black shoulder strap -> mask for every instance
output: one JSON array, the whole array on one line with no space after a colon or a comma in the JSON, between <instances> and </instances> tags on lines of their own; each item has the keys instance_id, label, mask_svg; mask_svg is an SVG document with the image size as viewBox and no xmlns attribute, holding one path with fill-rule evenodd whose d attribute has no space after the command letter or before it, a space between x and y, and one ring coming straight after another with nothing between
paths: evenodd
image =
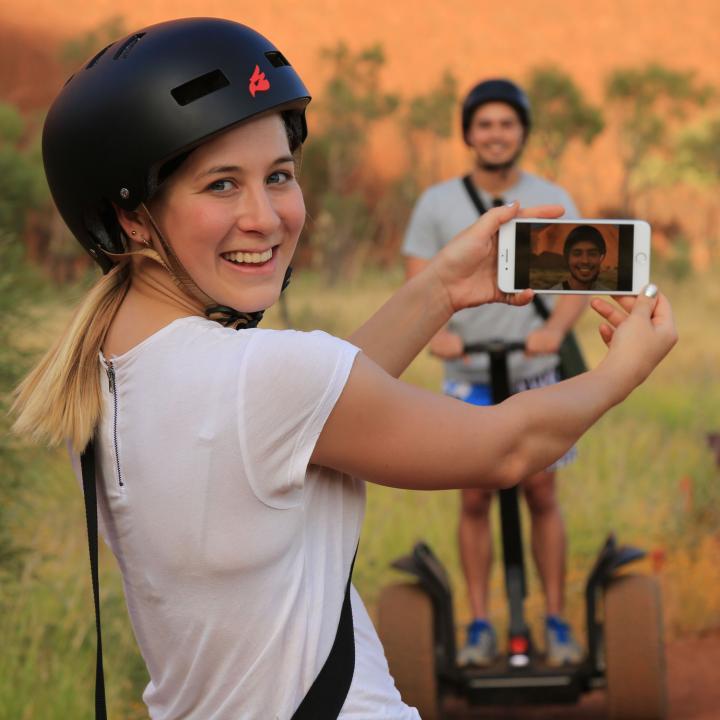
<instances>
[{"instance_id":1,"label":"black shoulder strap","mask_svg":"<svg viewBox=\"0 0 720 720\"><path fill-rule=\"evenodd\" d=\"M336 720L345 701L353 678L355 661L354 629L350 596L351 582L355 559L353 558L348 579L338 627L332 648L319 674L293 716L291 720ZM83 485L96 625L97 645L95 694L95 720L107 720L102 649L99 596L98 557L98 534L95 457L95 442L91 439L81 456L81 466Z\"/></svg>"},{"instance_id":2,"label":"black shoulder strap","mask_svg":"<svg viewBox=\"0 0 720 720\"><path fill-rule=\"evenodd\" d=\"M532 302L538 314L545 322L550 316L550 310L540 296L536 294L532 297Z\"/></svg>"},{"instance_id":3,"label":"black shoulder strap","mask_svg":"<svg viewBox=\"0 0 720 720\"><path fill-rule=\"evenodd\" d=\"M95 614L97 642L95 695L96 720L106 720L107 716L105 695L100 616L98 564L98 534L95 463L95 443L92 439L86 447L81 456L81 464L90 560L92 585Z\"/></svg>"},{"instance_id":4,"label":"black shoulder strap","mask_svg":"<svg viewBox=\"0 0 720 720\"><path fill-rule=\"evenodd\" d=\"M462 178L462 182L469 197L476 208L479 215L483 215L487 210L482 201L472 180L470 175L467 175Z\"/></svg>"}]
</instances>

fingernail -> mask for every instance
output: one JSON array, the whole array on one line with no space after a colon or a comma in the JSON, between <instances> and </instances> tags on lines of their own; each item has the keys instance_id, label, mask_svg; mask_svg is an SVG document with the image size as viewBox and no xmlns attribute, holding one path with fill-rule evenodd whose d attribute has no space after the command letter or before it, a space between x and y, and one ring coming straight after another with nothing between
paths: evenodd
<instances>
[{"instance_id":1,"label":"fingernail","mask_svg":"<svg viewBox=\"0 0 720 720\"><path fill-rule=\"evenodd\" d=\"M516 203L516 201L511 201L513 202L506 203L506 207L514 207Z\"/></svg>"},{"instance_id":2,"label":"fingernail","mask_svg":"<svg viewBox=\"0 0 720 720\"><path fill-rule=\"evenodd\" d=\"M651 283L646 286L643 292L646 297L653 298L657 296L658 292L658 287L654 284Z\"/></svg>"}]
</instances>

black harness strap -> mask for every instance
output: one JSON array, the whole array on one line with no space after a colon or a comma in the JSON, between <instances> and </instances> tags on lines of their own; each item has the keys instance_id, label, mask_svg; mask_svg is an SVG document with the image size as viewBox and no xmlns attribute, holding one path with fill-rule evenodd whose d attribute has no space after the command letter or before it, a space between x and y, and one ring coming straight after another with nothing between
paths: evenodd
<instances>
[{"instance_id":1,"label":"black harness strap","mask_svg":"<svg viewBox=\"0 0 720 720\"><path fill-rule=\"evenodd\" d=\"M354 675L355 657L354 629L350 596L351 581L355 558L353 558L348 579L338 627L332 648L321 670L291 720L336 720L345 701ZM98 563L98 534L95 457L95 442L91 439L81 456L81 465L87 527L97 638L97 648L95 694L95 720L107 720L100 617Z\"/></svg>"},{"instance_id":2,"label":"black harness strap","mask_svg":"<svg viewBox=\"0 0 720 720\"><path fill-rule=\"evenodd\" d=\"M348 693L354 672L355 652L354 629L350 597L351 581L355 560L355 556L352 562L336 636L329 655L314 682L294 714L291 720L335 720L339 715Z\"/></svg>"},{"instance_id":3,"label":"black harness strap","mask_svg":"<svg viewBox=\"0 0 720 720\"><path fill-rule=\"evenodd\" d=\"M96 720L106 720L107 716L105 694L100 615L98 564L98 534L95 461L95 443L92 439L86 447L81 456L81 465L90 561L97 641L95 695Z\"/></svg>"}]
</instances>

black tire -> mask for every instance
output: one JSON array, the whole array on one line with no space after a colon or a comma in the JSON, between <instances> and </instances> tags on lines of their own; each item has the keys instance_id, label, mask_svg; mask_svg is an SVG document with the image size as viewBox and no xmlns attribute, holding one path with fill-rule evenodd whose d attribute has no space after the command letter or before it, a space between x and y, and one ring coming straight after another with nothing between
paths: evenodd
<instances>
[{"instance_id":1,"label":"black tire","mask_svg":"<svg viewBox=\"0 0 720 720\"><path fill-rule=\"evenodd\" d=\"M399 583L384 587L378 599L377 614L378 633L383 646L391 674L404 702L416 708L423 720L440 720L442 716L439 699L434 648L434 630L432 602L429 597L416 583Z\"/></svg>"},{"instance_id":2,"label":"black tire","mask_svg":"<svg viewBox=\"0 0 720 720\"><path fill-rule=\"evenodd\" d=\"M667 716L667 705L662 611L659 585L653 577L641 575L625 575L612 579L604 594L604 642L609 720L665 720Z\"/></svg>"}]
</instances>

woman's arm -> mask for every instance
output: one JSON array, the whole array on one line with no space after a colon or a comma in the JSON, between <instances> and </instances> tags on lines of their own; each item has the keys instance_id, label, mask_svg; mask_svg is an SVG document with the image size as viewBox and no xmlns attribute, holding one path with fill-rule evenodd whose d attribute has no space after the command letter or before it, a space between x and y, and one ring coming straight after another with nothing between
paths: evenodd
<instances>
[{"instance_id":1,"label":"woman's arm","mask_svg":"<svg viewBox=\"0 0 720 720\"><path fill-rule=\"evenodd\" d=\"M641 296L636 300L622 299L624 308L633 308L630 315L603 301L593 301L593 306L605 319L600 331L611 350L596 369L556 385L519 394L494 407L480 408L415 388L396 380L364 355L358 357L347 384L321 434L311 461L375 482L400 488L431 489L467 487L506 488L556 460L602 415L642 382L677 340L668 301Z\"/></svg>"},{"instance_id":2,"label":"woman's arm","mask_svg":"<svg viewBox=\"0 0 720 720\"><path fill-rule=\"evenodd\" d=\"M394 294L367 322L347 339L362 349L364 353L393 377L398 377L432 338L449 320L453 313L464 308L494 302L502 302L513 305L524 305L531 300L531 291L515 294L501 293L497 286L497 233L500 225L518 215L518 205L512 205L493 209L484 214L478 221L457 236L434 258ZM522 213L537 217L556 217L562 213L560 206L547 206L527 210Z\"/></svg>"}]
</instances>

